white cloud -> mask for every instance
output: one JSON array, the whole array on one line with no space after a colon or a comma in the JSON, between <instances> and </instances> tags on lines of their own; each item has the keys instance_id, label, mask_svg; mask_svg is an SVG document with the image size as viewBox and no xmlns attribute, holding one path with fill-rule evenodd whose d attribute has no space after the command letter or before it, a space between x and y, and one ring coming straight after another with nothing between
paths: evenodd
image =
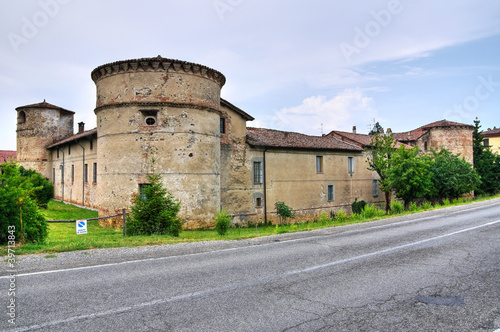
<instances>
[{"instance_id":1,"label":"white cloud","mask_svg":"<svg viewBox=\"0 0 500 332\"><path fill-rule=\"evenodd\" d=\"M325 134L332 130L343 130L350 131L355 124L359 128L365 128L377 114L372 98L364 95L361 89L346 89L329 100L326 96L313 96L303 100L302 104L297 106L281 109L272 116L269 122L273 122L273 127L284 130L300 132L315 135L320 135L322 129Z\"/></svg>"}]
</instances>

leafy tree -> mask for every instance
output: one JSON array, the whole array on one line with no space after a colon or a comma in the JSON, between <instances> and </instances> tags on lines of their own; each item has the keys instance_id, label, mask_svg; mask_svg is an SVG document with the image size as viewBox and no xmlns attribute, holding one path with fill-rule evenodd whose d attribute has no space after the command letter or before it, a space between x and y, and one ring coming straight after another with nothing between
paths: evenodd
<instances>
[{"instance_id":1,"label":"leafy tree","mask_svg":"<svg viewBox=\"0 0 500 332\"><path fill-rule=\"evenodd\" d=\"M500 190L500 157L491 151L490 147L484 146L484 137L480 130L481 126L478 118L474 121L475 127L473 133L473 146L474 168L481 178L481 183L475 193L481 195L488 194L494 194Z\"/></svg>"},{"instance_id":2,"label":"leafy tree","mask_svg":"<svg viewBox=\"0 0 500 332\"><path fill-rule=\"evenodd\" d=\"M284 202L276 202L275 205L275 207L280 218L280 225L281 223L282 219L284 223L286 223L286 219L291 218L291 219L295 218L295 212L293 212L291 207L287 206Z\"/></svg>"},{"instance_id":3,"label":"leafy tree","mask_svg":"<svg viewBox=\"0 0 500 332\"><path fill-rule=\"evenodd\" d=\"M22 166L19 168L21 176L22 176L32 183L33 189L31 195L39 207L46 209L48 204L50 200L54 198L54 186L49 180L38 173L32 170L25 170Z\"/></svg>"},{"instance_id":4,"label":"leafy tree","mask_svg":"<svg viewBox=\"0 0 500 332\"><path fill-rule=\"evenodd\" d=\"M388 176L388 171L391 166L391 156L395 153L397 142L394 138L392 133L389 135L385 135L381 133L377 133L371 136L371 150L367 161L369 165L368 169L376 172L379 176L378 182L382 191L384 192L385 198L385 211L389 213L391 205L390 206L392 189Z\"/></svg>"},{"instance_id":5,"label":"leafy tree","mask_svg":"<svg viewBox=\"0 0 500 332\"><path fill-rule=\"evenodd\" d=\"M173 236L179 236L182 229L182 222L178 215L180 208L180 202L175 200L175 198L163 185L161 175L153 173L147 176L149 184L143 187L141 194L134 197L130 221L127 222L127 234L134 235L169 234Z\"/></svg>"},{"instance_id":6,"label":"leafy tree","mask_svg":"<svg viewBox=\"0 0 500 332\"><path fill-rule=\"evenodd\" d=\"M432 174L432 180L433 186L429 198L438 198L441 203L444 198L452 199L457 198L465 194L470 193L478 188L481 182L480 177L473 168L472 165L463 158L453 154L448 150L443 148L438 152L431 149L433 161L430 167L430 171Z\"/></svg>"},{"instance_id":7,"label":"leafy tree","mask_svg":"<svg viewBox=\"0 0 500 332\"><path fill-rule=\"evenodd\" d=\"M380 122L376 122L374 126L370 132L369 131L369 135L374 135L379 134L384 132L384 131L383 127L378 123Z\"/></svg>"},{"instance_id":8,"label":"leafy tree","mask_svg":"<svg viewBox=\"0 0 500 332\"><path fill-rule=\"evenodd\" d=\"M425 197L429 195L432 187L432 173L430 173L430 167L432 163L431 157L427 155L420 155L417 147L409 149L402 145L396 151L392 156L391 161L392 165L387 172L391 186L395 189L396 196L403 199L406 208L417 198Z\"/></svg>"},{"instance_id":9,"label":"leafy tree","mask_svg":"<svg viewBox=\"0 0 500 332\"><path fill-rule=\"evenodd\" d=\"M0 244L4 244L8 242L9 226L14 226L15 230L15 242L19 243L23 241L31 243L43 243L48 235L48 225L44 217L40 212L35 200L32 198L33 184L21 175L20 167L14 162L8 162L0 165Z\"/></svg>"}]
</instances>

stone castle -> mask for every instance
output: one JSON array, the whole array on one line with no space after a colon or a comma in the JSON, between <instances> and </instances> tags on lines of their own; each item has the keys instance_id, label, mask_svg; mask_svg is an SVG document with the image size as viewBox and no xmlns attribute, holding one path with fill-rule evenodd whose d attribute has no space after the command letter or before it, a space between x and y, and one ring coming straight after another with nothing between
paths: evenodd
<instances>
[{"instance_id":1,"label":"stone castle","mask_svg":"<svg viewBox=\"0 0 500 332\"><path fill-rule=\"evenodd\" d=\"M269 129L247 127L246 122L254 120L252 116L219 96L226 79L222 73L202 65L159 57L120 61L99 66L90 74L97 87L96 117L98 127L87 131L80 122L78 133L74 134L74 112L46 102L18 107L17 140L17 159L24 167L36 170L54 182L56 199L98 209L100 216L115 214L131 206L134 195L139 195L143 187L148 185L147 174L153 170L162 176L165 185L181 203L181 215L187 228L205 227L211 225L217 210L226 209L233 217L233 223L276 221L274 202L284 202L296 210L298 220L340 209L348 210L355 198L373 203L382 203L384 198L377 184L378 174L367 170L366 158L370 151L370 136L351 132L333 131L327 135L315 136ZM396 133L395 137L402 143L419 146L423 150L444 146L472 161L472 136L473 126L442 120L406 133Z\"/></svg>"}]
</instances>

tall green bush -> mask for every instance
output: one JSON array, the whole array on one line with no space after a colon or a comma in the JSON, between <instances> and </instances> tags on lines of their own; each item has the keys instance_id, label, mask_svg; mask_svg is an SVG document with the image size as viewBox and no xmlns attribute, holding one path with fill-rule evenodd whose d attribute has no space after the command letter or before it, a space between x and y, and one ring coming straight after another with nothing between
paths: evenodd
<instances>
[{"instance_id":1,"label":"tall green bush","mask_svg":"<svg viewBox=\"0 0 500 332\"><path fill-rule=\"evenodd\" d=\"M160 174L152 174L147 177L149 184L143 187L142 191L139 195L135 196L131 210L130 221L128 221L126 226L127 234L135 235L167 234L178 237L182 229L182 222L178 215L180 208L180 203L163 185Z\"/></svg>"},{"instance_id":2,"label":"tall green bush","mask_svg":"<svg viewBox=\"0 0 500 332\"><path fill-rule=\"evenodd\" d=\"M45 219L41 213L34 199L32 198L33 184L21 175L20 167L14 162L8 162L0 165L0 244L6 244L8 241L8 234L9 226L14 226L15 232L16 243L20 243L23 240L30 243L42 243L46 240L48 233L48 225Z\"/></svg>"},{"instance_id":3,"label":"tall green bush","mask_svg":"<svg viewBox=\"0 0 500 332\"><path fill-rule=\"evenodd\" d=\"M357 214L361 214L363 210L367 204L366 201L362 200L358 202L356 197L355 200L351 205L353 214L354 213Z\"/></svg>"},{"instance_id":4,"label":"tall green bush","mask_svg":"<svg viewBox=\"0 0 500 332\"><path fill-rule=\"evenodd\" d=\"M228 215L226 210L221 210L216 213L215 220L215 228L218 234L222 236L226 234L229 228L231 220L231 216Z\"/></svg>"}]
</instances>

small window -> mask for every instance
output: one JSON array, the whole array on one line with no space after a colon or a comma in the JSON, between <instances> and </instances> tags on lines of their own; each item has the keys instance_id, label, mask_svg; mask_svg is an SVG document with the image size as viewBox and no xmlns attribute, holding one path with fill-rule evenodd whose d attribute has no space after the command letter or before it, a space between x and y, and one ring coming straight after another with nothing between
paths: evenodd
<instances>
[{"instance_id":1,"label":"small window","mask_svg":"<svg viewBox=\"0 0 500 332\"><path fill-rule=\"evenodd\" d=\"M56 172L54 167L53 170L53 175L52 173L53 180L54 185L56 181Z\"/></svg>"},{"instance_id":2,"label":"small window","mask_svg":"<svg viewBox=\"0 0 500 332\"><path fill-rule=\"evenodd\" d=\"M327 186L327 197L328 201L333 201L335 200L335 196L334 185L332 184Z\"/></svg>"},{"instance_id":3,"label":"small window","mask_svg":"<svg viewBox=\"0 0 500 332\"><path fill-rule=\"evenodd\" d=\"M485 144L483 145L487 147L491 144L489 144L489 139L484 139L483 144Z\"/></svg>"},{"instance_id":4,"label":"small window","mask_svg":"<svg viewBox=\"0 0 500 332\"><path fill-rule=\"evenodd\" d=\"M226 132L226 119L224 118L220 118L220 132L221 134L225 134Z\"/></svg>"},{"instance_id":5,"label":"small window","mask_svg":"<svg viewBox=\"0 0 500 332\"><path fill-rule=\"evenodd\" d=\"M87 183L88 181L88 164L84 164L84 182Z\"/></svg>"},{"instance_id":6,"label":"small window","mask_svg":"<svg viewBox=\"0 0 500 332\"><path fill-rule=\"evenodd\" d=\"M255 203L256 207L262 207L262 197L256 197L256 199Z\"/></svg>"},{"instance_id":7,"label":"small window","mask_svg":"<svg viewBox=\"0 0 500 332\"><path fill-rule=\"evenodd\" d=\"M74 182L75 173L74 169L74 165L72 165L71 168L71 181Z\"/></svg>"},{"instance_id":8,"label":"small window","mask_svg":"<svg viewBox=\"0 0 500 332\"><path fill-rule=\"evenodd\" d=\"M71 155L71 145L68 145L68 155Z\"/></svg>"},{"instance_id":9,"label":"small window","mask_svg":"<svg viewBox=\"0 0 500 332\"><path fill-rule=\"evenodd\" d=\"M428 142L424 142L424 150L427 151L428 149Z\"/></svg>"},{"instance_id":10,"label":"small window","mask_svg":"<svg viewBox=\"0 0 500 332\"><path fill-rule=\"evenodd\" d=\"M323 156L316 156L316 172L319 173L323 173Z\"/></svg>"},{"instance_id":11,"label":"small window","mask_svg":"<svg viewBox=\"0 0 500 332\"><path fill-rule=\"evenodd\" d=\"M141 112L143 119L144 123L149 126L153 126L154 125L157 123L157 116L158 110L143 110L139 111Z\"/></svg>"},{"instance_id":12,"label":"small window","mask_svg":"<svg viewBox=\"0 0 500 332\"><path fill-rule=\"evenodd\" d=\"M348 157L348 172L351 176L354 172L354 158L352 157Z\"/></svg>"},{"instance_id":13,"label":"small window","mask_svg":"<svg viewBox=\"0 0 500 332\"><path fill-rule=\"evenodd\" d=\"M372 185L373 198L374 197L378 197L378 180L373 180Z\"/></svg>"},{"instance_id":14,"label":"small window","mask_svg":"<svg viewBox=\"0 0 500 332\"><path fill-rule=\"evenodd\" d=\"M97 183L97 163L93 163L93 183Z\"/></svg>"},{"instance_id":15,"label":"small window","mask_svg":"<svg viewBox=\"0 0 500 332\"><path fill-rule=\"evenodd\" d=\"M59 149L57 149L56 156L57 154L57 158L59 158Z\"/></svg>"},{"instance_id":16,"label":"small window","mask_svg":"<svg viewBox=\"0 0 500 332\"><path fill-rule=\"evenodd\" d=\"M90 150L93 150L93 138L90 138Z\"/></svg>"},{"instance_id":17,"label":"small window","mask_svg":"<svg viewBox=\"0 0 500 332\"><path fill-rule=\"evenodd\" d=\"M253 180L254 184L262 184L263 182L263 171L262 162L258 161L253 163Z\"/></svg>"}]
</instances>

